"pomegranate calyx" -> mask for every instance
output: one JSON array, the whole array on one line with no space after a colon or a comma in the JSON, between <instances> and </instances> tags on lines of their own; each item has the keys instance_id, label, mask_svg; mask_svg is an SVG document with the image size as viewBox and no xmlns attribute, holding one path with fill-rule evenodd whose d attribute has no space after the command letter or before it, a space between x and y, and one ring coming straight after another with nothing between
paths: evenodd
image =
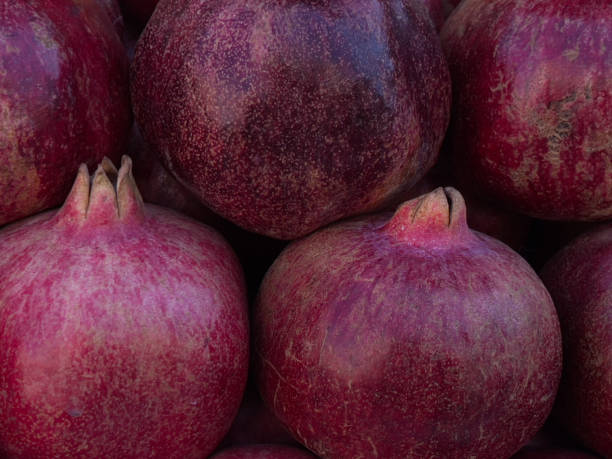
<instances>
[{"instance_id":1,"label":"pomegranate calyx","mask_svg":"<svg viewBox=\"0 0 612 459\"><path fill-rule=\"evenodd\" d=\"M408 201L399 206L390 220L384 227L386 232L399 240L416 245L428 245L442 243L447 240L464 234L469 235L466 218L466 208L464 199L460 192L452 187L440 187L426 194Z\"/></svg>"},{"instance_id":2,"label":"pomegranate calyx","mask_svg":"<svg viewBox=\"0 0 612 459\"><path fill-rule=\"evenodd\" d=\"M140 219L143 215L143 201L132 174L132 162L130 158L123 155L119 172L108 158L104 158L97 168L93 176L90 177L86 164L81 165L71 191L64 204L58 213L58 220L67 223L84 223L102 225L121 220L134 219Z\"/></svg>"}]
</instances>

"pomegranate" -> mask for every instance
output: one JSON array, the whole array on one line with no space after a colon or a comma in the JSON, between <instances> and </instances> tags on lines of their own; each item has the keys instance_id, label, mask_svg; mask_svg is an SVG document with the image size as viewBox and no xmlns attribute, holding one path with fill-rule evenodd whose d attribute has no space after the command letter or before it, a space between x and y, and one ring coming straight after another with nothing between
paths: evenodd
<instances>
[{"instance_id":1,"label":"pomegranate","mask_svg":"<svg viewBox=\"0 0 612 459\"><path fill-rule=\"evenodd\" d=\"M105 9L116 31L121 39L123 40L126 32L125 30L125 26L118 0L97 0Z\"/></svg>"},{"instance_id":2,"label":"pomegranate","mask_svg":"<svg viewBox=\"0 0 612 459\"><path fill-rule=\"evenodd\" d=\"M211 209L245 229L279 239L295 239L337 219L377 209L400 190L416 183L435 161L448 122L450 102L450 81L438 38L422 5L410 0L336 0L279 2L275 0L167 0L159 4L136 46L133 64L132 94L135 114L144 138L161 157L170 172L204 201Z\"/></svg>"},{"instance_id":3,"label":"pomegranate","mask_svg":"<svg viewBox=\"0 0 612 459\"><path fill-rule=\"evenodd\" d=\"M5 227L0 233L0 448L11 458L201 458L211 453L228 430L240 404L248 369L248 330L246 297L242 271L229 245L215 230L174 212L142 202L131 173L131 161L125 156L118 174L108 159L99 166L91 181L85 165L80 168L74 185L63 207Z\"/></svg>"},{"instance_id":4,"label":"pomegranate","mask_svg":"<svg viewBox=\"0 0 612 459\"><path fill-rule=\"evenodd\" d=\"M612 3L608 0L464 0L444 24L441 35L453 82L453 107L448 136L457 171L463 187L491 198L509 208L538 218L554 220L600 221L612 218L612 61Z\"/></svg>"},{"instance_id":5,"label":"pomegranate","mask_svg":"<svg viewBox=\"0 0 612 459\"><path fill-rule=\"evenodd\" d=\"M549 293L527 262L501 242L467 228L465 202L455 188L440 188L401 205L393 215L379 214L333 225L292 243L279 256L265 276L254 307L253 342L257 365L257 380L262 397L297 440L323 458L383 457L388 458L508 458L527 442L543 424L551 408L561 372L561 346L558 320Z\"/></svg>"},{"instance_id":6,"label":"pomegranate","mask_svg":"<svg viewBox=\"0 0 612 459\"><path fill-rule=\"evenodd\" d=\"M267 444L257 445L237 446L223 450L212 456L210 459L314 459L315 456L304 450L289 446L283 445Z\"/></svg>"},{"instance_id":7,"label":"pomegranate","mask_svg":"<svg viewBox=\"0 0 612 459\"><path fill-rule=\"evenodd\" d=\"M110 15L111 4L97 0L78 1L68 0L47 0L13 1L1 0L0 34L3 44L0 51L2 129L0 133L0 154L2 161L0 172L0 193L3 197L0 207L0 225L31 215L39 211L60 205L67 195L80 163L94 166L105 156L118 160L126 145L131 123L127 57Z\"/></svg>"},{"instance_id":8,"label":"pomegranate","mask_svg":"<svg viewBox=\"0 0 612 459\"><path fill-rule=\"evenodd\" d=\"M552 296L559 315L563 339L564 368L558 395L553 413L568 431L579 438L585 445L605 457L612 457L612 237L612 223L607 223L580 236L558 252L541 270L541 276Z\"/></svg>"}]
</instances>

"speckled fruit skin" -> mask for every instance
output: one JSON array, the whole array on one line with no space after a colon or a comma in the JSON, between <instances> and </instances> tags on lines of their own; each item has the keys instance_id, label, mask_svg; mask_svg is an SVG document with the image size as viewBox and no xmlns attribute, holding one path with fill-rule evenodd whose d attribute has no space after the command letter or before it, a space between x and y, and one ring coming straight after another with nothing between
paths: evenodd
<instances>
[{"instance_id":1,"label":"speckled fruit skin","mask_svg":"<svg viewBox=\"0 0 612 459\"><path fill-rule=\"evenodd\" d=\"M558 396L553 413L568 431L577 436L586 446L607 458L612 457L612 241L612 223L607 223L579 237L558 252L542 269L540 274L554 300L561 324L564 350L564 369Z\"/></svg>"},{"instance_id":2,"label":"speckled fruit skin","mask_svg":"<svg viewBox=\"0 0 612 459\"><path fill-rule=\"evenodd\" d=\"M448 135L457 171L464 183L482 195L509 208L538 218L559 220L601 221L612 217L612 67L612 3L608 0L464 0L447 20L441 32L441 38L453 81L453 108Z\"/></svg>"},{"instance_id":3,"label":"speckled fruit skin","mask_svg":"<svg viewBox=\"0 0 612 459\"><path fill-rule=\"evenodd\" d=\"M80 164L85 163L93 167L105 156L118 160L126 144L131 123L127 56L104 2L97 0L41 0L23 1L1 0L0 5L0 107L2 128L0 132L0 193L3 197L0 207L0 225L61 204L66 197Z\"/></svg>"},{"instance_id":4,"label":"speckled fruit skin","mask_svg":"<svg viewBox=\"0 0 612 459\"><path fill-rule=\"evenodd\" d=\"M337 219L376 209L401 188L413 185L435 161L448 122L450 106L450 80L439 40L423 6L410 0L323 0L319 1L233 0L192 1L170 0L160 3L137 44L133 64L132 91L135 115L145 138L179 180L195 192L211 209L247 230L281 239L295 239Z\"/></svg>"},{"instance_id":5,"label":"speckled fruit skin","mask_svg":"<svg viewBox=\"0 0 612 459\"><path fill-rule=\"evenodd\" d=\"M509 458L540 429L552 405L561 372L561 340L558 320L550 296L536 274L522 258L499 241L468 229L462 195L452 188L439 189L401 205L393 215L380 214L332 225L287 246L264 277L254 311L252 330L259 388L264 400L301 443L323 458Z\"/></svg>"},{"instance_id":6,"label":"speckled fruit skin","mask_svg":"<svg viewBox=\"0 0 612 459\"><path fill-rule=\"evenodd\" d=\"M91 186L86 166L82 166L69 197L60 210L48 212L5 227L0 233L0 447L11 458L202 458L211 453L227 431L238 408L247 377L248 357L248 330L246 297L241 268L228 244L216 231L176 213L142 202L130 172L130 161L126 157L118 173L107 160L95 172Z\"/></svg>"},{"instance_id":7,"label":"speckled fruit skin","mask_svg":"<svg viewBox=\"0 0 612 459\"><path fill-rule=\"evenodd\" d=\"M549 448L524 448L512 457L512 459L597 459L600 457L583 451L573 449L555 448L551 447Z\"/></svg>"},{"instance_id":8,"label":"speckled fruit skin","mask_svg":"<svg viewBox=\"0 0 612 459\"><path fill-rule=\"evenodd\" d=\"M239 446L220 451L209 459L315 459L314 455L308 452L291 446L266 444L254 445Z\"/></svg>"}]
</instances>

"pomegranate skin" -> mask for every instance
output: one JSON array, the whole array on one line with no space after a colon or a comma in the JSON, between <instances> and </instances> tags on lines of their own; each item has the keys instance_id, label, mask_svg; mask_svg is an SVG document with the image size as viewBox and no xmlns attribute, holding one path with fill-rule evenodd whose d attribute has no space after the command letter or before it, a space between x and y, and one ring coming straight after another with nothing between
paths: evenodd
<instances>
[{"instance_id":1,"label":"pomegranate skin","mask_svg":"<svg viewBox=\"0 0 612 459\"><path fill-rule=\"evenodd\" d=\"M291 446L270 444L262 444L260 445L247 445L234 447L223 450L212 456L210 459L315 459L314 455L306 451Z\"/></svg>"},{"instance_id":2,"label":"pomegranate skin","mask_svg":"<svg viewBox=\"0 0 612 459\"><path fill-rule=\"evenodd\" d=\"M450 106L450 80L438 38L422 5L410 0L337 0L280 2L273 0L215 0L206 2L170 0L160 3L137 44L133 64L132 94L135 115L145 140L161 155L165 166L212 210L247 230L280 239L295 239L337 219L374 210L402 188L415 184L435 161L448 122Z\"/></svg>"},{"instance_id":3,"label":"pomegranate skin","mask_svg":"<svg viewBox=\"0 0 612 459\"><path fill-rule=\"evenodd\" d=\"M589 448L606 457L612 457L612 269L612 223L607 223L580 236L566 246L547 262L540 273L555 302L561 325L563 340L564 368L558 395L553 413L566 430L577 437Z\"/></svg>"},{"instance_id":4,"label":"pomegranate skin","mask_svg":"<svg viewBox=\"0 0 612 459\"><path fill-rule=\"evenodd\" d=\"M93 168L105 156L117 161L124 151L131 123L127 57L110 14L111 4L97 0L49 0L15 1L2 0L0 4L0 38L4 44L0 50L0 107L2 111L2 129L0 133L0 192L4 197L0 206L0 225L31 215L39 211L60 205L66 197L79 166L83 161Z\"/></svg>"},{"instance_id":5,"label":"pomegranate skin","mask_svg":"<svg viewBox=\"0 0 612 459\"><path fill-rule=\"evenodd\" d=\"M393 216L380 214L329 226L291 244L278 257L263 280L255 306L252 326L258 385L263 399L299 442L323 458L508 458L527 442L542 425L553 403L561 370L561 348L559 324L550 296L533 270L519 255L497 240L468 229L465 220L465 206L460 194L452 188L439 189L400 206Z\"/></svg>"},{"instance_id":6,"label":"pomegranate skin","mask_svg":"<svg viewBox=\"0 0 612 459\"><path fill-rule=\"evenodd\" d=\"M246 298L242 271L230 247L217 232L184 216L156 206L143 205L130 172L130 160L125 158L114 185L115 172L108 161L98 168L90 186L87 168L83 165L64 207L5 227L0 233L0 431L0 449L10 458L201 458L212 452L229 428L238 408L246 382L248 363L248 331Z\"/></svg>"},{"instance_id":7,"label":"pomegranate skin","mask_svg":"<svg viewBox=\"0 0 612 459\"><path fill-rule=\"evenodd\" d=\"M444 0L419 0L424 4L428 11L428 13L437 31L440 30L446 18Z\"/></svg>"},{"instance_id":8,"label":"pomegranate skin","mask_svg":"<svg viewBox=\"0 0 612 459\"><path fill-rule=\"evenodd\" d=\"M556 220L600 221L612 218L612 65L612 3L606 0L464 0L443 25L441 37L453 81L453 108L448 134L457 172L464 185L506 207L538 218Z\"/></svg>"}]
</instances>

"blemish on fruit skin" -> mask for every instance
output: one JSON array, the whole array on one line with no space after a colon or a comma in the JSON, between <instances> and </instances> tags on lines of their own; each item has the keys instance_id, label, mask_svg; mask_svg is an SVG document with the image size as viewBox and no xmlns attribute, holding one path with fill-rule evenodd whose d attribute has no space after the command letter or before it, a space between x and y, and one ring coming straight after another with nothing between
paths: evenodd
<instances>
[{"instance_id":1,"label":"blemish on fruit skin","mask_svg":"<svg viewBox=\"0 0 612 459\"><path fill-rule=\"evenodd\" d=\"M454 92L453 124L448 131L457 158L456 165L467 187L511 208L539 218L556 219L604 220L612 215L612 129L609 122L612 92L606 75L610 73L609 49L602 54L600 45L607 41L612 15L609 4L595 11L580 3L564 9L567 18L561 26L556 22L555 3L517 1L502 14L494 12L511 4L498 1L484 3L476 0L465 3L458 15L449 21L442 32L442 39L453 78ZM479 72L471 71L477 63Z\"/></svg>"}]
</instances>

